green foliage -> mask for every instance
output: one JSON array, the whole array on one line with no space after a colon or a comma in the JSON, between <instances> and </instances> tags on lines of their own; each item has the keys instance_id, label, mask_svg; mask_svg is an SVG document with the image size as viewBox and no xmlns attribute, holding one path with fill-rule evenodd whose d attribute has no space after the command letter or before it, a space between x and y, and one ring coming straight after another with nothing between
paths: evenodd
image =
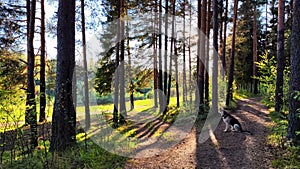
<instances>
[{"instance_id":1,"label":"green foliage","mask_svg":"<svg viewBox=\"0 0 300 169\"><path fill-rule=\"evenodd\" d=\"M24 71L26 67L26 65L20 61L22 56L5 51L0 51L0 100L2 100L1 97L4 94L12 94L13 90L17 89L17 88L25 86L25 75Z\"/></svg>"},{"instance_id":2,"label":"green foliage","mask_svg":"<svg viewBox=\"0 0 300 169\"><path fill-rule=\"evenodd\" d=\"M271 133L268 138L269 145L270 144L274 146L274 147L278 147L283 148L284 146L286 133L288 122L283 116L281 113L277 112L271 112L270 115L271 119L275 122L275 124L271 129Z\"/></svg>"},{"instance_id":3,"label":"green foliage","mask_svg":"<svg viewBox=\"0 0 300 169\"><path fill-rule=\"evenodd\" d=\"M293 99L300 101L300 91L295 91L293 94Z\"/></svg>"},{"instance_id":4,"label":"green foliage","mask_svg":"<svg viewBox=\"0 0 300 169\"><path fill-rule=\"evenodd\" d=\"M56 152L52 153L48 152L49 145L45 143L46 147L46 153L45 151L45 147L40 146L40 148L35 150L31 156L19 156L11 162L10 161L9 152L5 152L5 155L3 161L4 162L2 167L7 168L22 168L26 169L33 168L100 168L98 169L107 168L122 168L122 167L128 159L128 158L116 155L108 152L97 145L88 139L89 140L81 141L75 146L70 148L63 152Z\"/></svg>"},{"instance_id":5,"label":"green foliage","mask_svg":"<svg viewBox=\"0 0 300 169\"><path fill-rule=\"evenodd\" d=\"M294 98L296 100L300 101L300 91L295 91ZM300 108L297 109L298 114L298 118L300 118ZM297 131L297 134L300 135L300 131Z\"/></svg>"},{"instance_id":6,"label":"green foliage","mask_svg":"<svg viewBox=\"0 0 300 169\"><path fill-rule=\"evenodd\" d=\"M25 34L23 33L22 32L22 26L21 22L20 22L25 15L25 11L24 8L21 8L13 5L12 2L8 3L5 3L1 1L0 4L0 12L1 10L0 19L0 30L1 34L0 41L0 51L5 50L10 50L13 48L17 49L17 45L16 41L19 41L23 39Z\"/></svg>"},{"instance_id":7,"label":"green foliage","mask_svg":"<svg viewBox=\"0 0 300 169\"><path fill-rule=\"evenodd\" d=\"M105 96L111 94L112 90L113 76L115 73L115 62L104 57L99 62L99 68L97 69L95 81L95 88L99 96ZM153 71L149 69L142 69L138 67L134 67L132 72L138 72L133 74L131 78L132 82L131 84L129 81L126 83L131 85L128 86L130 92L138 92L143 93L144 88L150 88L151 86L152 75Z\"/></svg>"},{"instance_id":8,"label":"green foliage","mask_svg":"<svg viewBox=\"0 0 300 169\"><path fill-rule=\"evenodd\" d=\"M97 104L106 104L113 103L113 98L111 94L106 94L108 95L102 96L97 97Z\"/></svg>"},{"instance_id":9,"label":"green foliage","mask_svg":"<svg viewBox=\"0 0 300 169\"><path fill-rule=\"evenodd\" d=\"M142 70L138 70L138 69L135 71L139 73L134 74L134 76L132 82L133 80L133 85L130 85L129 90L131 91L143 93L143 89L148 88L151 86L151 81L153 76L152 75L153 71L149 69Z\"/></svg>"},{"instance_id":10,"label":"green foliage","mask_svg":"<svg viewBox=\"0 0 300 169\"><path fill-rule=\"evenodd\" d=\"M254 96L253 92L248 91L250 90L243 89L239 89L235 92L238 94L235 95L234 93L234 98L236 95L236 98L245 98Z\"/></svg>"},{"instance_id":11,"label":"green foliage","mask_svg":"<svg viewBox=\"0 0 300 169\"><path fill-rule=\"evenodd\" d=\"M16 122L20 122L24 120L25 104L25 92L21 91L16 93L12 95L5 95L7 96L3 98L5 99L1 101L0 108L0 126L3 125L5 125L7 123ZM5 130L1 126L0 131ZM14 126L9 125L10 127L10 128Z\"/></svg>"},{"instance_id":12,"label":"green foliage","mask_svg":"<svg viewBox=\"0 0 300 169\"><path fill-rule=\"evenodd\" d=\"M21 56L8 52L2 51L0 53L0 114L1 120L0 118L0 123L13 122L17 122L23 120L25 109L25 96L26 98L25 91L22 89L25 85L25 75L24 70L26 67L26 65L19 61L21 58Z\"/></svg>"},{"instance_id":13,"label":"green foliage","mask_svg":"<svg viewBox=\"0 0 300 169\"><path fill-rule=\"evenodd\" d=\"M260 92L262 93L263 97L263 98L262 102L269 107L274 107L275 105L276 76L276 60L274 56L270 56L270 55L267 51L265 54L260 56L261 60L259 62L255 62L258 68L258 72L259 76L254 78L257 78L260 82ZM283 107L283 111L287 112L288 106L288 101L289 83L288 85L289 68L287 67L284 72L284 76L283 95L283 100L284 102Z\"/></svg>"},{"instance_id":14,"label":"green foliage","mask_svg":"<svg viewBox=\"0 0 300 169\"><path fill-rule=\"evenodd\" d=\"M275 98L276 70L276 64L275 57L273 56L269 56L269 54L267 51L265 54L260 56L261 58L261 60L260 61L256 63L258 68L259 77L255 77L260 81L260 90L264 96L263 102L269 107L273 107L274 106Z\"/></svg>"},{"instance_id":15,"label":"green foliage","mask_svg":"<svg viewBox=\"0 0 300 169\"><path fill-rule=\"evenodd\" d=\"M296 145L290 144L288 143L286 139L288 122L287 118L282 113L278 112L271 112L270 115L271 119L275 122L274 126L272 126L271 133L268 137L268 144L272 145L275 149L274 154L273 154L275 158L272 162L273 167L278 168L300 168L300 147ZM295 97L293 98L299 100L300 98L300 94L299 92L295 92L293 96Z\"/></svg>"},{"instance_id":16,"label":"green foliage","mask_svg":"<svg viewBox=\"0 0 300 169\"><path fill-rule=\"evenodd\" d=\"M112 92L112 78L115 71L115 62L111 60L107 59L103 59L99 61L99 68L97 69L95 81L95 88L98 93L100 96L104 96Z\"/></svg>"},{"instance_id":17,"label":"green foliage","mask_svg":"<svg viewBox=\"0 0 300 169\"><path fill-rule=\"evenodd\" d=\"M280 169L293 169L300 168L300 148L298 147L289 147L285 150L283 150L274 152L274 155L278 158L274 160L272 162L273 167Z\"/></svg>"},{"instance_id":18,"label":"green foliage","mask_svg":"<svg viewBox=\"0 0 300 169\"><path fill-rule=\"evenodd\" d=\"M253 74L253 29L254 3L256 3L257 11L257 38L262 40L258 40L258 55L260 55L262 50L264 52L263 45L265 36L261 30L262 28L262 24L260 21L260 15L263 11L258 7L263 4L262 2L245 0L239 2L240 4L238 10L238 18L236 28L235 51L235 65L234 63L235 68L234 77L238 88L248 85L250 89L250 85L247 84L251 84L253 80L252 78ZM227 56L230 56L232 34L230 34L227 39L227 52L228 52ZM226 67L229 68L230 62L228 58Z\"/></svg>"},{"instance_id":19,"label":"green foliage","mask_svg":"<svg viewBox=\"0 0 300 169\"><path fill-rule=\"evenodd\" d=\"M55 60L48 60L46 63L47 67L46 72L47 76L46 81L46 94L49 96L54 97L55 90L56 78L56 65L57 61Z\"/></svg>"}]
</instances>

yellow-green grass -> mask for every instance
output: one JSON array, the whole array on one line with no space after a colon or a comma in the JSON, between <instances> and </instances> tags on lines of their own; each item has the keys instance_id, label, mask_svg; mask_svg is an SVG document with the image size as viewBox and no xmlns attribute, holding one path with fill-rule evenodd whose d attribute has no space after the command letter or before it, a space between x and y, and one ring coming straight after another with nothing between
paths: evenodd
<instances>
[{"instance_id":1,"label":"yellow-green grass","mask_svg":"<svg viewBox=\"0 0 300 169\"><path fill-rule=\"evenodd\" d=\"M20 127L24 123L25 119L25 100L23 104L23 102L17 105L7 105L7 109L8 107L10 110L9 114L3 111L0 112L1 118L2 118L0 122L0 132L16 129L16 127ZM130 101L126 102L126 108L128 111L128 113L135 111L140 112L148 110L154 106L154 102L153 99L146 99L144 100L138 100L134 101L135 108L132 110L130 110ZM90 111L91 113L102 112L112 113L113 111L114 105L112 104L107 104L103 105L94 105L90 106ZM50 104L47 104L46 109L46 117L48 122L53 120L52 119L53 108L53 104L51 101ZM78 106L76 109L77 113L77 117L82 117L84 116L85 108L84 106ZM176 97L171 97L169 106L173 106L176 105ZM37 119L39 119L40 112L39 107L39 103L36 104ZM179 100L182 102L182 99Z\"/></svg>"},{"instance_id":2,"label":"yellow-green grass","mask_svg":"<svg viewBox=\"0 0 300 169\"><path fill-rule=\"evenodd\" d=\"M140 100L134 101L134 107L135 105L134 111L143 111L148 110L148 109L153 107L154 106L154 102L153 99L146 99L144 100ZM99 104L101 105L96 105L90 106L90 112L112 112L114 107L114 104L105 104L103 105ZM85 107L83 106L79 106L76 108L77 114L80 114L85 112ZM171 97L169 106L175 106L176 104L176 97ZM130 110L130 101L126 102L126 109L130 111L127 112L133 111L134 110ZM182 99L179 100L182 101Z\"/></svg>"}]
</instances>

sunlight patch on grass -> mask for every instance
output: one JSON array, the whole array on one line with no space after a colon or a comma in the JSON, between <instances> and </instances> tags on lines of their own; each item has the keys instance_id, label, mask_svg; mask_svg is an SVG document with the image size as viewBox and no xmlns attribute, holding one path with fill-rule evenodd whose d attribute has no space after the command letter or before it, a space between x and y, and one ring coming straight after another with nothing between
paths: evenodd
<instances>
[{"instance_id":1,"label":"sunlight patch on grass","mask_svg":"<svg viewBox=\"0 0 300 169\"><path fill-rule=\"evenodd\" d=\"M76 135L76 140L80 142L81 141L83 141L89 138L90 137L86 134L84 133L80 133Z\"/></svg>"},{"instance_id":2,"label":"sunlight patch on grass","mask_svg":"<svg viewBox=\"0 0 300 169\"><path fill-rule=\"evenodd\" d=\"M248 96L244 94L234 92L233 97L234 100L241 100L247 98Z\"/></svg>"},{"instance_id":3,"label":"sunlight patch on grass","mask_svg":"<svg viewBox=\"0 0 300 169\"><path fill-rule=\"evenodd\" d=\"M136 136L137 129L135 128L133 129L132 129L126 132L125 135L127 137L131 137Z\"/></svg>"},{"instance_id":4,"label":"sunlight patch on grass","mask_svg":"<svg viewBox=\"0 0 300 169\"><path fill-rule=\"evenodd\" d=\"M165 130L160 128L156 131L155 132L152 136L155 138L161 136L163 133L164 131Z\"/></svg>"}]
</instances>

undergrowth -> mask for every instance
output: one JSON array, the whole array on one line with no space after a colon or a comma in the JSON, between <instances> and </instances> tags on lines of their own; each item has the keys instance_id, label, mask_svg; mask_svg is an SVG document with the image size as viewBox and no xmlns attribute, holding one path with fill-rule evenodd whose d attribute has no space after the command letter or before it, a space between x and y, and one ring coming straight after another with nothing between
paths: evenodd
<instances>
[{"instance_id":1,"label":"undergrowth","mask_svg":"<svg viewBox=\"0 0 300 169\"><path fill-rule=\"evenodd\" d=\"M30 155L22 156L20 155L11 161L9 152L7 150L3 156L3 162L0 166L0 168L24 168L22 169L31 168L100 168L98 169L107 168L124 168L122 167L129 159L129 158L116 155L106 151L88 139L88 140L78 142L77 145L62 152L58 152L52 153L48 151L49 147L49 141L45 144L41 142L39 147ZM46 147L46 152L44 151Z\"/></svg>"}]
</instances>

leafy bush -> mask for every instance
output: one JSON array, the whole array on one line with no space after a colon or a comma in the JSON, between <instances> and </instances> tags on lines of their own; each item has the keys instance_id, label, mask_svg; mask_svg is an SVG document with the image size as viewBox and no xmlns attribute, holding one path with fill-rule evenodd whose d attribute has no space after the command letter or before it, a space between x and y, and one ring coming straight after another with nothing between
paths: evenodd
<instances>
[{"instance_id":1,"label":"leafy bush","mask_svg":"<svg viewBox=\"0 0 300 169\"><path fill-rule=\"evenodd\" d=\"M271 111L270 116L275 123L275 124L272 128L272 132L269 136L268 139L268 143L272 145L275 149L274 154L275 158L272 162L272 165L276 168L300 168L300 148L298 145L292 144L288 144L291 142L287 142L286 138L287 132L288 121L285 115L279 112L272 112ZM300 100L300 93L298 92L293 93L294 99Z\"/></svg>"},{"instance_id":2,"label":"leafy bush","mask_svg":"<svg viewBox=\"0 0 300 169\"><path fill-rule=\"evenodd\" d=\"M260 90L264 97L263 99L263 103L269 107L273 107L274 106L275 98L276 70L276 61L274 56L269 56L269 54L267 52L263 55L261 55L261 60L258 62L256 62L257 68L258 66L258 71L259 77L255 77L260 81Z\"/></svg>"}]
</instances>

